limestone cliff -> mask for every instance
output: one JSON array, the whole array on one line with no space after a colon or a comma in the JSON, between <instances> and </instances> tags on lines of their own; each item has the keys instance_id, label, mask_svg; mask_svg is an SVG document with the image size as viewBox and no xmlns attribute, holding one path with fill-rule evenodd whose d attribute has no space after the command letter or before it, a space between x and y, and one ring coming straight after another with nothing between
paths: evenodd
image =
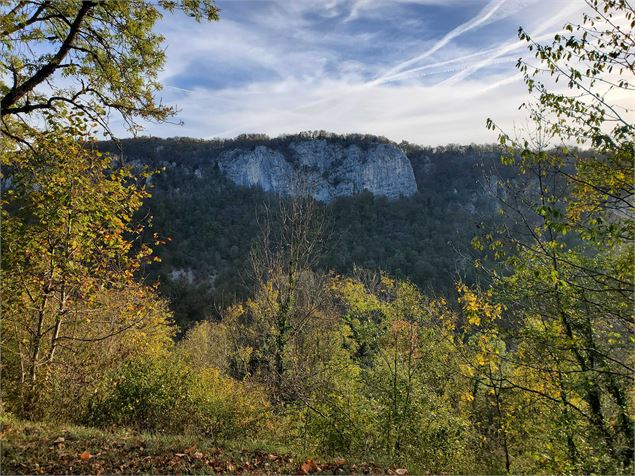
<instances>
[{"instance_id":1,"label":"limestone cliff","mask_svg":"<svg viewBox=\"0 0 635 476\"><path fill-rule=\"evenodd\" d=\"M363 148L356 144L346 145L321 139L292 142L283 152L260 144L252 149L235 149L223 152L218 159L218 167L230 180L239 185L260 187L264 190L286 195L292 194L299 184L304 189L308 189L315 198L321 201L330 201L337 197L354 195L367 190L375 195L395 198L415 194L417 188L411 163L401 150L394 146L382 143L367 144Z\"/></svg>"}]
</instances>

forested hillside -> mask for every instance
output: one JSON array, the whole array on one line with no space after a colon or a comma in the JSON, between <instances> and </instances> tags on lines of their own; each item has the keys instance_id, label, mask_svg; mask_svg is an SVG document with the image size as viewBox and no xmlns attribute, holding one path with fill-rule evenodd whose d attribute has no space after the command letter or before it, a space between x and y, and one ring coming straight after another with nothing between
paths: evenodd
<instances>
[{"instance_id":1,"label":"forested hillside","mask_svg":"<svg viewBox=\"0 0 635 476\"><path fill-rule=\"evenodd\" d=\"M313 132L271 139L263 135L242 136L232 140L203 141L184 138L173 139L141 138L101 144L102 148L130 162L161 170L152 178L152 195L141 213L153 216L152 231L171 240L157 250L162 261L144 269L149 280L160 279L162 292L170 299L178 322L186 327L192 322L209 317L218 318L217 310L248 295L253 281L249 271L248 254L260 234L258 217L263 218L263 207L272 206L280 197L255 188L240 187L233 184L217 169L216 160L223 151L254 148L263 145L283 151L298 138L316 140L323 139L345 145L355 144L363 147L368 144L391 142L378 137L357 135L341 136L324 132ZM495 146L451 146L430 148L403 143L398 146L407 154L415 173L418 191L414 196L390 200L367 192L320 205L327 222L324 251L319 263L320 270L348 274L356 267L385 271L398 278L411 280L422 289L434 295L453 296L455 280L462 279L471 284L484 277L471 264L477 252L469 244L481 226L489 226L503 221L498 212L498 181L513 178L514 171L497 164L501 149Z\"/></svg>"}]
</instances>

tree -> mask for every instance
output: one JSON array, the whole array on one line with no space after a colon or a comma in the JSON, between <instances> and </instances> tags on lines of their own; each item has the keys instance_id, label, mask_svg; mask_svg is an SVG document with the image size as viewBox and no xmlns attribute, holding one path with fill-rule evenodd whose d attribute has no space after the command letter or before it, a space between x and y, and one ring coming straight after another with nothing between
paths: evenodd
<instances>
[{"instance_id":1,"label":"tree","mask_svg":"<svg viewBox=\"0 0 635 476\"><path fill-rule=\"evenodd\" d=\"M613 102L617 92L632 94L635 71L631 53L634 43L635 10L622 0L587 1L591 13L585 14L580 25L565 25L566 35L556 35L551 45L540 45L521 29L519 35L535 53L539 66L522 60L517 63L530 92L537 93L537 101L527 105L535 129L516 139L501 131L500 141L507 149L502 162L516 167L524 180L514 187L507 186L503 204L507 214L524 226L525 234L501 233L498 238L488 237L490 248L500 257L505 256L509 274L494 276L494 300L507 305L505 334L508 345L516 350L506 358L512 362L511 370L499 379L498 385L507 392L521 392L538 399L561 423L556 427L568 466L553 470L597 471L606 472L616 471L633 465L633 416L627 397L632 391L634 362L631 350L635 331L633 311L633 178L635 126L626 119L632 111ZM554 92L544 78L545 74L555 82L566 80L568 92ZM572 142L592 148L585 152L571 146ZM496 128L489 119L487 127Z\"/></svg>"},{"instance_id":2,"label":"tree","mask_svg":"<svg viewBox=\"0 0 635 476\"><path fill-rule=\"evenodd\" d=\"M355 403L329 410L331 414L336 409L347 428L360 434L357 452L369 455L381 455L398 464L420 464L419 471L441 472L475 470L474 440L466 415L458 409L458 394L465 391L468 381L461 376L459 370L459 357L454 344L454 318L445 301L428 299L411 283L393 279L383 274L358 271L358 278L334 278L330 286L341 307L341 313L349 338L343 342L359 370L349 375L347 387L353 392Z\"/></svg>"},{"instance_id":3,"label":"tree","mask_svg":"<svg viewBox=\"0 0 635 476\"><path fill-rule=\"evenodd\" d=\"M291 388L287 386L287 356L290 339L304 328L311 328L314 320L328 307L325 302L324 285L320 276L312 273L314 267L320 258L324 242L325 224L324 217L320 215L317 202L311 197L304 185L298 183L293 197L280 200L277 212L274 216L269 208L265 208L265 216L261 223L261 233L260 242L255 245L250 255L251 269L259 299L252 308L254 315L261 314L268 322L264 324L269 330L271 341L267 346L272 356L261 356L266 360L271 360L271 376L274 380L277 398L286 399Z\"/></svg>"},{"instance_id":4,"label":"tree","mask_svg":"<svg viewBox=\"0 0 635 476\"><path fill-rule=\"evenodd\" d=\"M521 150L519 166L548 165L570 188L566 212L569 224L585 229L585 238L608 239L626 242L633 239L632 213L635 207L633 200L633 148L635 137L635 125L628 120L634 109L614 102L622 95L632 94L635 89L635 65L631 52L635 45L632 29L635 25L635 11L626 0L587 0L591 13L585 13L581 25L566 24L564 30L571 34L556 35L551 45L537 44L521 27L519 37L527 42L529 50L534 52L541 65L533 65L521 58L517 66L524 76L529 92L539 94L536 102L524 104L536 128L532 136L514 140L501 130L500 143L509 145L506 161L513 162L515 150ZM550 77L554 83L566 81L570 93L552 92L540 75ZM557 154L545 154L545 147L556 139L563 144ZM584 153L578 149L566 146L572 142L592 147L592 153ZM495 128L493 121L488 118L488 127Z\"/></svg>"},{"instance_id":5,"label":"tree","mask_svg":"<svg viewBox=\"0 0 635 476\"><path fill-rule=\"evenodd\" d=\"M33 417L40 396L53 368L62 361L59 354L100 342L130 331L143 330L151 319L154 324L163 325L168 315L164 305L152 299L148 288L134 284L134 274L144 260L150 259L152 249L145 245L136 246L134 241L144 229L133 217L148 194L128 167L111 168L112 157L93 151L87 139L84 122L76 118L58 119L49 132L40 134L30 147L18 152L3 151L1 158L11 182L3 197L2 220L3 251L2 256L2 333L3 355L14 355L15 366L5 382L14 379L19 382L22 415ZM122 309L113 303L113 299L129 303Z\"/></svg>"},{"instance_id":6,"label":"tree","mask_svg":"<svg viewBox=\"0 0 635 476\"><path fill-rule=\"evenodd\" d=\"M170 340L169 315L164 302L155 296L153 288L135 283L133 277L141 262L150 258L150 247L135 244L143 228L133 217L148 194L140 182L147 176L113 162L112 158L96 151L87 130L100 126L108 134L111 113L119 113L132 132L138 130L138 119L164 121L175 113L174 109L163 106L157 96L161 86L156 78L165 60L161 36L152 29L164 12L180 10L197 21L218 19L218 11L211 0L107 1L22 0L0 4L0 151L4 178L9 184L3 199L2 310L2 340L4 360L3 375L16 402L16 408L23 416L36 417L40 398L47 393L44 386L56 379L62 366L77 367L83 355L86 367L95 370L95 353L123 356L144 347L162 347Z\"/></svg>"},{"instance_id":7,"label":"tree","mask_svg":"<svg viewBox=\"0 0 635 476\"><path fill-rule=\"evenodd\" d=\"M218 19L218 10L211 0L166 0L152 1L100 0L91 1L67 0L21 0L13 2L3 2L0 8L0 109L2 133L15 140L26 141L24 129L27 125L33 126L37 123L36 116L45 111L54 111L62 105L75 112L82 112L109 132L109 113L118 112L132 131L139 129L138 119L164 121L175 113L174 108L163 106L157 96L161 86L157 78L166 57L161 45L163 37L152 30L156 22L166 12L180 10L197 21Z\"/></svg>"}]
</instances>

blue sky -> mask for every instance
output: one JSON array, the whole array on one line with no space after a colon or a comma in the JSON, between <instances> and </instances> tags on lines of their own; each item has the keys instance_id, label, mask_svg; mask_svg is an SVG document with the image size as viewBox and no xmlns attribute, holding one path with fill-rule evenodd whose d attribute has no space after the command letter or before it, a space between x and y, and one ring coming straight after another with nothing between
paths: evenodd
<instances>
[{"instance_id":1,"label":"blue sky","mask_svg":"<svg viewBox=\"0 0 635 476\"><path fill-rule=\"evenodd\" d=\"M494 142L497 136L484 128L487 116L509 129L523 125L525 114L516 108L527 99L525 86L514 66L519 56L528 56L524 45L516 39L519 25L542 41L552 38L568 20L579 20L583 0L216 0L221 12L220 22L199 24L180 14L166 16L157 29L166 37L167 64L160 77L165 87L162 93L164 103L177 106L184 125L148 125L145 134L161 136L232 137L249 131L273 135L320 129L342 133L355 132L381 135L397 141L405 140L426 145Z\"/></svg>"}]
</instances>

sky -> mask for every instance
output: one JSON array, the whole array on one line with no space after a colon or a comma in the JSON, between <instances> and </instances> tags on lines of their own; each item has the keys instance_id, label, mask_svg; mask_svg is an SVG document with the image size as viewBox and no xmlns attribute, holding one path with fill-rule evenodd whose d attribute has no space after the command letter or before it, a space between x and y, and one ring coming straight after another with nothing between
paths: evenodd
<instances>
[{"instance_id":1,"label":"sky","mask_svg":"<svg viewBox=\"0 0 635 476\"><path fill-rule=\"evenodd\" d=\"M397 142L404 140L423 145L495 143L497 134L484 128L488 116L506 130L526 125L526 112L517 109L529 96L515 65L519 57L530 57L525 44L517 39L519 25L537 40L548 41L569 21L579 21L584 0L219 0L220 21L199 24L182 14L166 15L156 29L165 36L167 62L159 77L165 88L161 93L163 103L178 107L177 120L184 124L147 124L144 134L163 137L184 136L202 138L233 137L242 133L263 133L273 136L310 130L381 135Z\"/></svg>"}]
</instances>

